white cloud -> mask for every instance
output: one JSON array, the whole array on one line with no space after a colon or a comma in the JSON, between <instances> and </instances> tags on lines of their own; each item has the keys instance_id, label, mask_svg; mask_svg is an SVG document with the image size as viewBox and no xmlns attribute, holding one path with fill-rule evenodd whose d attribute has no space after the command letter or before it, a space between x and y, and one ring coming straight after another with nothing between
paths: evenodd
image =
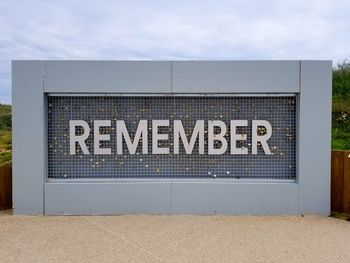
<instances>
[{"instance_id":1,"label":"white cloud","mask_svg":"<svg viewBox=\"0 0 350 263\"><path fill-rule=\"evenodd\" d=\"M313 1L298 0L290 1L260 1L256 0L236 1L192 1L188 0L168 1L70 1L66 0L56 1L27 1L14 0L0 2L0 102L10 103L10 60L15 59L331 59L337 62L345 58L350 58L349 32L350 18L350 1L325 0Z\"/></svg>"}]
</instances>

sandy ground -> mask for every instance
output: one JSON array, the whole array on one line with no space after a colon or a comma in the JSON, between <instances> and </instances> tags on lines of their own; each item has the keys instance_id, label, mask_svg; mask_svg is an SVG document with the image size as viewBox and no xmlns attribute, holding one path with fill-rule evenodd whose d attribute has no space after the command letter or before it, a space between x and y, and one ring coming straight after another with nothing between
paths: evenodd
<instances>
[{"instance_id":1,"label":"sandy ground","mask_svg":"<svg viewBox=\"0 0 350 263\"><path fill-rule=\"evenodd\" d=\"M279 217L231 216L162 216L136 215L114 216L62 216L52 217L34 216L14 216L1 212L0 217L0 262L237 262L241 263L248 262L314 262L321 263L350 262L350 222L332 218L313 216L298 217L284 216Z\"/></svg>"}]
</instances>

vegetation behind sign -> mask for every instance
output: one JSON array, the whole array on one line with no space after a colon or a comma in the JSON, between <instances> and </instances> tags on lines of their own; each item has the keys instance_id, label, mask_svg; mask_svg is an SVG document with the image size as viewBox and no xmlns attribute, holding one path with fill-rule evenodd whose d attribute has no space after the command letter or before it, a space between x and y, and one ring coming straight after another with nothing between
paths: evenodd
<instances>
[{"instance_id":1,"label":"vegetation behind sign","mask_svg":"<svg viewBox=\"0 0 350 263\"><path fill-rule=\"evenodd\" d=\"M333 77L332 90L333 94L332 123L332 149L343 150L350 150L350 60L346 60L334 67L333 72Z\"/></svg>"}]
</instances>

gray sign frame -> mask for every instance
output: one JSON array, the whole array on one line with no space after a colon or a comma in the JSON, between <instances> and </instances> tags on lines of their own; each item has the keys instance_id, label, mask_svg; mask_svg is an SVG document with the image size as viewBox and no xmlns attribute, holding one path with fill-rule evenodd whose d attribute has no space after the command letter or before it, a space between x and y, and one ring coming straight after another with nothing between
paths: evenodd
<instances>
[{"instance_id":1,"label":"gray sign frame","mask_svg":"<svg viewBox=\"0 0 350 263\"><path fill-rule=\"evenodd\" d=\"M331 61L12 61L13 97L13 197L15 214L44 214L48 215L67 214L81 215L138 213L191 214L313 214L329 215L330 210L330 158L331 116L331 79L332 65ZM53 94L103 94L107 96L112 94L125 95L148 94L186 95L190 94L205 95L261 94L265 95L288 94L298 94L298 103L297 182L222 181L146 180L122 181L48 181L46 174L46 95Z\"/></svg>"}]
</instances>

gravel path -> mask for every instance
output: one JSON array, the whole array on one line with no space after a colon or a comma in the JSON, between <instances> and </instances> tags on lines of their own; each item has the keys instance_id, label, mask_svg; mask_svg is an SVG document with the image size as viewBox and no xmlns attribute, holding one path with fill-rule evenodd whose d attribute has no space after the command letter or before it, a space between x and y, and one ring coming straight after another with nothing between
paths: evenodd
<instances>
[{"instance_id":1,"label":"gravel path","mask_svg":"<svg viewBox=\"0 0 350 263\"><path fill-rule=\"evenodd\" d=\"M37 216L33 217L25 216L14 216L0 213L0 262L157 262L269 262L313 262L322 263L350 262L350 222L332 218L313 216L298 217L286 216L275 217L257 216L162 216L136 215L114 216L65 216L49 217Z\"/></svg>"}]
</instances>

